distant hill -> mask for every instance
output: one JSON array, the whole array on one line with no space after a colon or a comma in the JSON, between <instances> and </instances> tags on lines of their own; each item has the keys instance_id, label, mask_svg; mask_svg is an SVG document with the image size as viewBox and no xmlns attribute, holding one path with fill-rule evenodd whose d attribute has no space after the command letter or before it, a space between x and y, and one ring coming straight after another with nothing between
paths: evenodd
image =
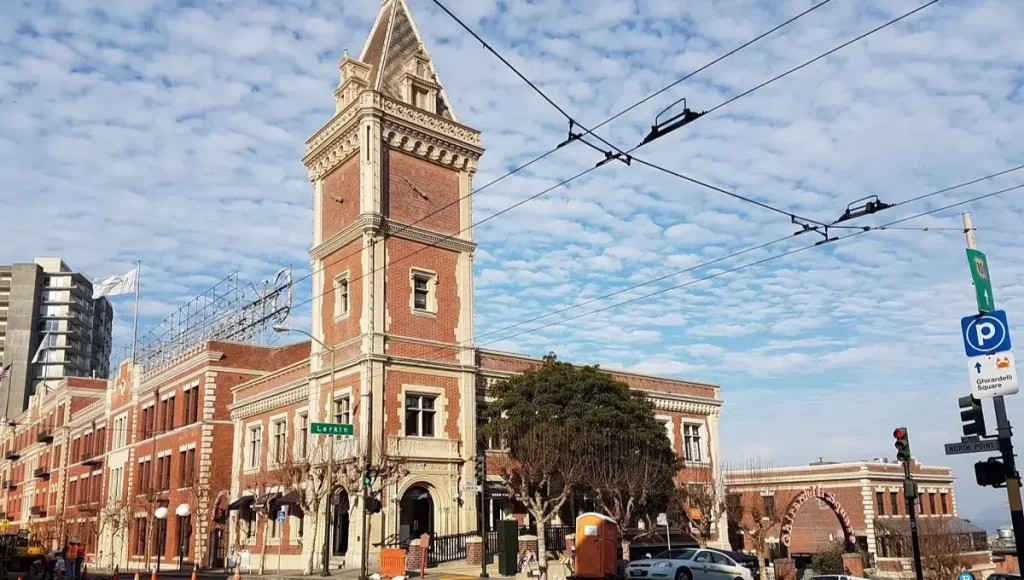
<instances>
[{"instance_id":1,"label":"distant hill","mask_svg":"<svg viewBox=\"0 0 1024 580\"><path fill-rule=\"evenodd\" d=\"M972 517L964 518L970 520L970 522L985 529L991 533L995 533L998 528L1010 525L1010 519L1008 509L1005 505L994 505L982 510Z\"/></svg>"}]
</instances>

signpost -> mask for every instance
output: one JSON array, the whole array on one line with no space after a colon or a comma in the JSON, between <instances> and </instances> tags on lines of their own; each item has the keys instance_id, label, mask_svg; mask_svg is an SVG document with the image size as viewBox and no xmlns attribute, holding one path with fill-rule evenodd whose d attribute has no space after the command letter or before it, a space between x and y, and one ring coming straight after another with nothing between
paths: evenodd
<instances>
[{"instance_id":1,"label":"signpost","mask_svg":"<svg viewBox=\"0 0 1024 580\"><path fill-rule=\"evenodd\" d=\"M656 523L660 526L664 526L666 531L666 538L667 546L668 550L671 550L671 539L670 535L668 518L666 513L657 513L657 519Z\"/></svg>"},{"instance_id":2,"label":"signpost","mask_svg":"<svg viewBox=\"0 0 1024 580\"><path fill-rule=\"evenodd\" d=\"M990 312L994 310L994 299L987 261L985 254L973 248L968 248L966 251L975 289L977 304L980 312Z\"/></svg>"},{"instance_id":3,"label":"signpost","mask_svg":"<svg viewBox=\"0 0 1024 580\"><path fill-rule=\"evenodd\" d=\"M277 572L279 576L281 572L281 565L282 547L284 543L283 536L283 525L287 518L287 513L283 507L277 512L276 519L278 527L278 548L279 546L278 555L278 561Z\"/></svg>"},{"instance_id":4,"label":"signpost","mask_svg":"<svg viewBox=\"0 0 1024 580\"><path fill-rule=\"evenodd\" d=\"M1018 379L1016 374L1014 358L1012 352L1002 352L998 354L968 358L967 365L973 397L980 399L1015 394L1019 392Z\"/></svg>"},{"instance_id":5,"label":"signpost","mask_svg":"<svg viewBox=\"0 0 1024 580\"><path fill-rule=\"evenodd\" d=\"M1017 377L1014 366L1008 322L1005 311L995 310L990 273L985 255L976 249L975 231L971 214L967 211L963 215L963 226L966 237L967 256L975 288L975 293L980 315L962 318L961 327L967 357L976 357L968 361L968 369L974 398L992 398L997 422L997 442L1006 478L1005 483L1009 508L1015 537L1024 539L1024 512L1020 492L1021 480L1015 464L1015 457L1012 440L1012 427L1008 419L1004 395L1018 393ZM1024 560L1024 541L1017 541L1016 552L1018 561Z\"/></svg>"},{"instance_id":6,"label":"signpost","mask_svg":"<svg viewBox=\"0 0 1024 580\"><path fill-rule=\"evenodd\" d=\"M976 453L999 452L999 447L998 441L989 439L990 440L969 440L958 443L949 443L945 444L945 455L951 455Z\"/></svg>"},{"instance_id":7,"label":"signpost","mask_svg":"<svg viewBox=\"0 0 1024 580\"><path fill-rule=\"evenodd\" d=\"M354 427L352 424L330 423L314 422L310 424L310 433L313 434L350 436L354 434Z\"/></svg>"}]
</instances>

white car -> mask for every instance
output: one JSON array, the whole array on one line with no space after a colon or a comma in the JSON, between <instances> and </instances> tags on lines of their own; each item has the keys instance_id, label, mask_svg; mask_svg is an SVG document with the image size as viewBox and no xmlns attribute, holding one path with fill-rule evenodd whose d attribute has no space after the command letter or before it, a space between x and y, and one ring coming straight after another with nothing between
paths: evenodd
<instances>
[{"instance_id":1,"label":"white car","mask_svg":"<svg viewBox=\"0 0 1024 580\"><path fill-rule=\"evenodd\" d=\"M681 580L753 580L750 570L736 563L732 558L716 550L687 548L667 551L653 558L628 562L625 568L625 580L640 579Z\"/></svg>"}]
</instances>

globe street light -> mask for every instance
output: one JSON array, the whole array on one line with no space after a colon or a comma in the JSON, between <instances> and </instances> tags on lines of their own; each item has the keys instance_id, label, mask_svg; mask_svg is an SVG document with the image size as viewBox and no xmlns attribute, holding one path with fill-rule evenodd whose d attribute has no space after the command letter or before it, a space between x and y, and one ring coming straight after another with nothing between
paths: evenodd
<instances>
[{"instance_id":1,"label":"globe street light","mask_svg":"<svg viewBox=\"0 0 1024 580\"><path fill-rule=\"evenodd\" d=\"M156 555L156 572L159 573L161 560L163 554L165 523L168 513L168 508L161 506L154 511L154 517L159 521L154 539L160 551Z\"/></svg>"},{"instance_id":2,"label":"globe street light","mask_svg":"<svg viewBox=\"0 0 1024 580\"><path fill-rule=\"evenodd\" d=\"M331 436L330 452L326 467L327 493L325 511L325 535L322 560L322 576L330 576L331 537L332 525L331 519L332 511L332 503L334 492L333 462L335 458L334 437ZM325 422L329 423L334 422L330 407L333 402L333 396L335 380L335 349L327 346L324 342L305 331L279 324L272 327L274 332L279 333L295 332L306 336L330 352L330 384L332 399L328 407L327 417Z\"/></svg>"},{"instance_id":3,"label":"globe street light","mask_svg":"<svg viewBox=\"0 0 1024 580\"><path fill-rule=\"evenodd\" d=\"M183 503L178 505L175 512L178 517L178 548L179 556L178 569L181 570L183 563L183 556L186 549L184 545L184 533L185 523L191 514L191 508L187 503Z\"/></svg>"}]
</instances>

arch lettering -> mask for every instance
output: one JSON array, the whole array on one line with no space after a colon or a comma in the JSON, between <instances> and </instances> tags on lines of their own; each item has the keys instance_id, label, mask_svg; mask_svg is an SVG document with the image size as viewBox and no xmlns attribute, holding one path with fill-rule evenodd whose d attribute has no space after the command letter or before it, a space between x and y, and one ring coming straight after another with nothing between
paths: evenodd
<instances>
[{"instance_id":1,"label":"arch lettering","mask_svg":"<svg viewBox=\"0 0 1024 580\"><path fill-rule=\"evenodd\" d=\"M856 540L848 514L838 501L835 494L815 487L802 491L791 501L782 519L780 531L780 543L787 551L790 545L793 525L796 514L804 503L811 499L818 499L824 502L835 514L842 528L847 550L851 550Z\"/></svg>"}]
</instances>

